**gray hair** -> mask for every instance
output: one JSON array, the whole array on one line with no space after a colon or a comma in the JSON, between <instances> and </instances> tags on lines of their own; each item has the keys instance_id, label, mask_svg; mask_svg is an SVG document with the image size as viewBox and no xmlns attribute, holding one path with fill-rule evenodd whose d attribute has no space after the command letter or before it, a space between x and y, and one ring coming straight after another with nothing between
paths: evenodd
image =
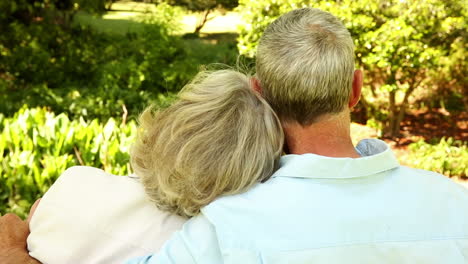
<instances>
[{"instance_id":1,"label":"gray hair","mask_svg":"<svg viewBox=\"0 0 468 264\"><path fill-rule=\"evenodd\" d=\"M131 152L132 167L140 178L149 197L161 209L184 216L194 216L206 205L221 195L237 194L246 190L257 183L268 179L277 168L283 145L284 138L279 119L264 99L252 89L250 77L232 70L222 70L211 72L202 72L182 90L177 101L166 109L155 113L150 107L140 116L140 131Z\"/></svg>"},{"instance_id":2,"label":"gray hair","mask_svg":"<svg viewBox=\"0 0 468 264\"><path fill-rule=\"evenodd\" d=\"M313 8L303 8L294 10L280 17L268 26L260 40L257 52L256 65L257 76L262 88L262 94L282 121L295 121L303 125L308 125L314 122L320 115L337 113L344 110L351 94L354 68L354 47L352 39L348 31L338 19L329 13Z\"/></svg>"}]
</instances>

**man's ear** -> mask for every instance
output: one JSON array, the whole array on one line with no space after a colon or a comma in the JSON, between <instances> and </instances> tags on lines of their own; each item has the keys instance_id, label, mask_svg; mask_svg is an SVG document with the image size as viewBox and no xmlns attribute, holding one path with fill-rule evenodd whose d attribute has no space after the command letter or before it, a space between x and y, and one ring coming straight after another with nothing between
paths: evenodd
<instances>
[{"instance_id":1,"label":"man's ear","mask_svg":"<svg viewBox=\"0 0 468 264\"><path fill-rule=\"evenodd\" d=\"M362 87L363 85L363 75L362 71L358 69L359 70L355 70L353 78L352 88L352 92L350 97L348 105L350 109L351 108L354 107L359 102L361 94Z\"/></svg>"},{"instance_id":2,"label":"man's ear","mask_svg":"<svg viewBox=\"0 0 468 264\"><path fill-rule=\"evenodd\" d=\"M250 80L252 89L257 92L261 95L262 95L262 90L259 80L255 77L251 77L251 79Z\"/></svg>"}]
</instances>

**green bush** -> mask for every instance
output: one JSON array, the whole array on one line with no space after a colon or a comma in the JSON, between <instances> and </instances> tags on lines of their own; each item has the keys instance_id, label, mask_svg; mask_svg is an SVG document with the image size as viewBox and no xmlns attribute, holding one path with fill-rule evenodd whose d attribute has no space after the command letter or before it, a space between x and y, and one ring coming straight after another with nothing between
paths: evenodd
<instances>
[{"instance_id":1,"label":"green bush","mask_svg":"<svg viewBox=\"0 0 468 264\"><path fill-rule=\"evenodd\" d=\"M89 28L76 27L68 31L62 30L58 27L50 28L34 25L11 24L12 31L18 34L8 43L0 36L0 48L3 55L0 61L0 67L4 73L0 75L0 99L6 103L0 105L0 112L10 115L19 109L25 103L31 107L40 106L47 106L56 112L65 112L73 116L97 117L104 120L110 117L121 116L123 104L133 116L141 111L141 107L150 103L160 94L176 91L189 79L186 72L180 72L176 66L182 64L186 57L183 44L180 39L169 35L164 27L156 24L146 25L140 35L131 35L122 36L96 33ZM189 72L195 72L197 67L193 65Z\"/></svg>"},{"instance_id":2,"label":"green bush","mask_svg":"<svg viewBox=\"0 0 468 264\"><path fill-rule=\"evenodd\" d=\"M170 34L175 30L177 22L172 21L168 18L180 15L177 10L161 4L157 14L141 23L141 30L137 33L118 34L98 32L93 28L73 23L65 23L60 19L67 14L52 7L38 7L34 14L38 19L27 20L18 18L15 14L27 12L10 4L11 16L0 16L0 55L0 100L5 103L0 104L0 112L8 116L12 115L25 104L31 107L46 106L55 112L65 112L71 117L83 116L89 119L96 118L105 120L111 117L119 117L123 115L125 106L131 116L135 116L142 110L142 106L158 102L159 95L166 95L170 98L172 94L183 86L198 71L198 65L192 61L188 62L186 48L182 39Z\"/></svg>"},{"instance_id":3,"label":"green bush","mask_svg":"<svg viewBox=\"0 0 468 264\"><path fill-rule=\"evenodd\" d=\"M202 65L218 62L229 64L234 64L238 53L233 38L210 40L193 39L187 40L171 34L177 30L176 24L170 24L169 15L173 18L180 15L177 9L164 5L160 5L158 15L148 18L141 24L137 33L120 34L100 32L91 27L75 24L65 28L58 24L42 22L26 24L15 21L5 26L8 33L0 36L0 100L6 103L0 104L0 112L10 117L24 105L31 107L44 106L57 113L66 113L71 118L85 117L87 119L97 118L106 121L109 117L120 118L128 110L128 118L132 119L140 113L144 106L149 104L164 105L168 104L178 90L194 76Z\"/></svg>"},{"instance_id":4,"label":"green bush","mask_svg":"<svg viewBox=\"0 0 468 264\"><path fill-rule=\"evenodd\" d=\"M112 118L105 123L94 120L87 122L82 118L78 120L71 120L64 114L56 115L43 108L28 109L23 108L10 119L0 115L0 168L0 214L12 212L24 217L32 203L46 192L50 186L63 171L72 165L83 165L101 168L110 173L124 175L131 173L129 161L129 148L136 132L136 123L132 121L125 124L119 124Z\"/></svg>"},{"instance_id":5,"label":"green bush","mask_svg":"<svg viewBox=\"0 0 468 264\"><path fill-rule=\"evenodd\" d=\"M404 164L413 167L437 172L449 176L455 176L463 178L466 178L468 174L468 149L467 142L456 140L449 138L447 139L443 138L439 141L433 142L433 145L422 140L418 142L410 144L408 147L408 153L402 157L400 157Z\"/></svg>"}]
</instances>

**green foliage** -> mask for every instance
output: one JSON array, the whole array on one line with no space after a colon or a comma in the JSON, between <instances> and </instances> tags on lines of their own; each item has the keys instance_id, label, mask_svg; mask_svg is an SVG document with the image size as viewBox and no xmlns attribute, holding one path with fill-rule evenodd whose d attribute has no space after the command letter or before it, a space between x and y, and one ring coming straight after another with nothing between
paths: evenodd
<instances>
[{"instance_id":1,"label":"green foliage","mask_svg":"<svg viewBox=\"0 0 468 264\"><path fill-rule=\"evenodd\" d=\"M417 168L434 171L449 176L468 177L468 147L467 142L460 141L449 138L447 139L443 138L438 142L433 142L433 145L422 140L418 142L410 144L408 148L409 152L403 157L400 158L404 163L406 165Z\"/></svg>"},{"instance_id":2,"label":"green foliage","mask_svg":"<svg viewBox=\"0 0 468 264\"><path fill-rule=\"evenodd\" d=\"M216 63L216 64L235 65L237 61L238 55L235 39L235 34L214 34L209 37L204 38L186 39L184 43L187 56L185 64L192 64L205 66L206 65ZM211 44L216 41L215 45ZM205 51L209 50L209 52Z\"/></svg>"},{"instance_id":3,"label":"green foliage","mask_svg":"<svg viewBox=\"0 0 468 264\"><path fill-rule=\"evenodd\" d=\"M46 106L55 113L65 113L72 118L84 117L88 119L98 118L104 121L110 117L121 117L125 115L131 119L137 116L145 106L150 104L167 105L172 99L175 93L196 74L201 65L219 62L231 64L235 62L237 48L229 42L219 41L215 44L204 40L184 40L174 34L180 25L175 22L181 15L180 9L163 4L156 6L155 16L148 17L140 23L137 32L123 32L119 34L104 32L99 32L92 27L75 23L65 26L55 21L56 17L46 18L30 23L19 20L9 20L1 25L6 33L0 35L0 100L6 103L0 104L0 111L7 116L11 116L26 103L29 107Z\"/></svg>"},{"instance_id":4,"label":"green foliage","mask_svg":"<svg viewBox=\"0 0 468 264\"><path fill-rule=\"evenodd\" d=\"M112 0L12 0L10 1L0 1L0 10L3 10L0 14L0 20L4 26L5 25L10 22L15 21L26 24L42 21L50 22L52 19L55 23L66 24L71 22L74 15L78 10L80 10L95 14L102 14L111 1Z\"/></svg>"},{"instance_id":5,"label":"green foliage","mask_svg":"<svg viewBox=\"0 0 468 264\"><path fill-rule=\"evenodd\" d=\"M19 109L22 105L27 104L31 107L40 106L47 106L56 112L65 112L73 116L97 117L104 119L123 115L125 107L132 116L137 115L145 104L157 103L158 94L171 94L181 88L197 71L198 64L183 65L186 60L185 46L179 37L170 35L173 26L166 25L168 18L161 15L147 24L142 24L142 30L140 34L132 33L121 35L96 33L92 28L76 25L69 27L46 21L28 24L14 21L6 25L5 34L0 35L0 100L7 103L0 105L0 112L10 115Z\"/></svg>"},{"instance_id":6,"label":"green foliage","mask_svg":"<svg viewBox=\"0 0 468 264\"><path fill-rule=\"evenodd\" d=\"M165 27L171 35L175 34L181 31L182 27L180 23L173 21L181 21L183 18L184 12L183 8L176 6L172 6L168 4L163 2L158 4L151 13L151 15L147 15L143 21L144 23L149 24L160 24L165 25Z\"/></svg>"},{"instance_id":7,"label":"green foliage","mask_svg":"<svg viewBox=\"0 0 468 264\"><path fill-rule=\"evenodd\" d=\"M273 0L262 0L253 2L248 0L240 0L237 11L242 14L243 24L241 24L239 28L240 32L238 40L238 47L240 54L242 54L254 58L257 45L263 32L269 24L281 15L297 8L309 6L310 1L302 1L296 0L285 2Z\"/></svg>"},{"instance_id":8,"label":"green foliage","mask_svg":"<svg viewBox=\"0 0 468 264\"><path fill-rule=\"evenodd\" d=\"M101 168L112 174L125 175L131 173L129 161L129 148L136 132L136 123L132 121L126 124L119 124L116 120L111 118L105 123L100 123L97 119L87 122L81 118L77 120L71 120L64 114L56 115L42 108L29 109L23 108L11 118L6 118L0 114L0 128L2 132L0 136L0 187L2 191L0 195L0 213L13 212L22 216L26 215L28 209L35 200L43 195L60 174L69 167L75 165L83 165Z\"/></svg>"},{"instance_id":9,"label":"green foliage","mask_svg":"<svg viewBox=\"0 0 468 264\"><path fill-rule=\"evenodd\" d=\"M356 1L352 0L330 1L312 1L294 0L285 2L274 0L263 0L254 2L241 0L239 9L246 23L242 26L238 44L240 53L253 56L260 37L265 27L280 15L296 8L307 7L315 7L329 12L342 19L354 39L358 67L364 69L366 78L363 102L367 109L369 115L379 122L383 122L384 128L389 135L394 136L399 132L399 126L412 96L416 90L425 91L421 88L435 89L437 83L447 84L447 80L459 79L459 83L447 87L466 87L467 78L459 72L466 68L465 50L466 24L467 9L462 0L449 0L410 1L390 0L386 1L372 0Z\"/></svg>"},{"instance_id":10,"label":"green foliage","mask_svg":"<svg viewBox=\"0 0 468 264\"><path fill-rule=\"evenodd\" d=\"M387 135L394 136L399 133L400 125L412 95L423 88L433 89L433 81L438 78L433 74L445 66L442 58L449 56L454 51L450 44L457 40L462 38L463 26L463 6L461 1L447 1L433 0L431 1L394 1L378 2L361 13L367 18L372 17L372 24L360 23L359 19L355 22L359 25L354 25L353 17L356 13L342 14L347 17L345 25L349 27L355 39L357 59L359 64L364 70L367 77L365 97L372 115L382 111L387 113L386 118L379 121L384 122Z\"/></svg>"}]
</instances>

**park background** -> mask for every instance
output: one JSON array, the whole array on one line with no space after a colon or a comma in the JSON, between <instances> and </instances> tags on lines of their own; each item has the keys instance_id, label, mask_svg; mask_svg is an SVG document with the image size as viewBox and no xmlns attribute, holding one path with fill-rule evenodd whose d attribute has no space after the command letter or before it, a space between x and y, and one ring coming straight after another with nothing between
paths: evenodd
<instances>
[{"instance_id":1,"label":"park background","mask_svg":"<svg viewBox=\"0 0 468 264\"><path fill-rule=\"evenodd\" d=\"M113 174L125 175L131 173L128 153L136 131L138 114L147 106L166 107L177 97L177 92L201 69L220 69L229 65L253 72L255 49L263 29L281 14L295 8L310 6L326 10L341 18L353 37L356 48L356 67L363 69L365 76L363 98L353 113L352 135L354 141L369 137L378 137L390 144L402 164L417 168L433 170L459 181L467 180L468 168L467 60L467 6L465 0L337 0L333 1L279 0L174 0L144 1L74 0L0 0L0 214L12 212L24 217L35 199L41 197L64 170L72 165L85 165L101 168Z\"/></svg>"}]
</instances>

